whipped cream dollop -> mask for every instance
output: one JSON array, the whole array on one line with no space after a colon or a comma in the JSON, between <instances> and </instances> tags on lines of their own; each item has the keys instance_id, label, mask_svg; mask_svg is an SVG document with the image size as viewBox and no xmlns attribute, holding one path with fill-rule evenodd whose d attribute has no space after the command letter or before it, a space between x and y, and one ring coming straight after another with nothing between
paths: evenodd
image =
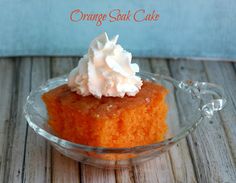
<instances>
[{"instance_id":1,"label":"whipped cream dollop","mask_svg":"<svg viewBox=\"0 0 236 183\"><path fill-rule=\"evenodd\" d=\"M93 95L96 97L101 98L102 96L111 97L122 97L126 94L129 96L135 96L140 90L142 85L142 81L140 77L136 76L136 72L139 72L139 67L136 63L131 63L132 55L121 47L117 42L118 38L118 35L110 40L105 32L96 38L92 41L88 50L88 53L81 58L78 64L78 66L71 71L68 78L68 85L71 89L73 91L83 96Z\"/></svg>"}]
</instances>

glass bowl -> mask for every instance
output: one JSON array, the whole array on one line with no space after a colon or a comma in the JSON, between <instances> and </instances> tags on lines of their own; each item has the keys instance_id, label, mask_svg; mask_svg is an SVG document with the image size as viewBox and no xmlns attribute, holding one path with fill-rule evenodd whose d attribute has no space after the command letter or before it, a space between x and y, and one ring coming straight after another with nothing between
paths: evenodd
<instances>
[{"instance_id":1,"label":"glass bowl","mask_svg":"<svg viewBox=\"0 0 236 183\"><path fill-rule=\"evenodd\" d=\"M146 72L141 72L137 74L142 77L143 80L148 80L155 83L158 83L166 87L169 91L166 100L168 104L169 108L167 119L168 127L169 129L164 140L156 143L142 146L138 146L130 148L115 148L95 147L74 143L58 137L51 129L47 122L48 119L46 107L41 98L42 94L54 88L67 82L67 76L63 76L51 79L35 90L31 92L27 99L24 109L24 114L29 125L35 132L43 137L47 140L61 153L77 161L87 164L102 168L106 168L115 169L135 165L153 158L165 152L173 145L193 131L201 122L211 119L216 111L220 110L224 107L226 100L223 89L221 87L211 83L188 80L184 81L178 81L170 77ZM178 104L178 109L182 110L178 118L177 107Z\"/></svg>"}]
</instances>

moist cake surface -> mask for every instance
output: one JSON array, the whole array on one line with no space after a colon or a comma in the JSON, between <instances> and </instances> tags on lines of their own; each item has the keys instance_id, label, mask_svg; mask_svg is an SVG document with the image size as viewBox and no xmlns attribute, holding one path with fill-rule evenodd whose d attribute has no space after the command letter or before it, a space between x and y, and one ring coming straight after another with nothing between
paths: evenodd
<instances>
[{"instance_id":1,"label":"moist cake surface","mask_svg":"<svg viewBox=\"0 0 236 183\"><path fill-rule=\"evenodd\" d=\"M154 143L163 140L163 139L168 128L166 122L166 117L168 109L165 99L168 92L163 86L146 81L144 81L141 89L137 95L133 97L126 96L122 98L118 97L103 97L99 99L91 95L85 97L72 92L66 84L58 87L44 94L42 98L46 105L48 112L49 120L49 124L57 135L62 138L73 142L92 146L111 147L131 147Z\"/></svg>"}]
</instances>

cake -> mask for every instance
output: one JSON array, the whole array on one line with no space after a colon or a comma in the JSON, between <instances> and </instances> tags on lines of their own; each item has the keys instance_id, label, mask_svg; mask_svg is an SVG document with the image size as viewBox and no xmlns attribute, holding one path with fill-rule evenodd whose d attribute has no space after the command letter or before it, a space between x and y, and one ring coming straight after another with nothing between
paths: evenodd
<instances>
[{"instance_id":1,"label":"cake","mask_svg":"<svg viewBox=\"0 0 236 183\"><path fill-rule=\"evenodd\" d=\"M103 97L99 99L91 95L85 97L72 92L67 85L60 86L44 94L42 97L47 106L49 118L49 124L57 135L64 139L77 143L91 146L110 147L131 147L149 144L163 140L167 130L167 126L165 120L167 113L167 105L165 101L165 98L167 91L164 87L150 82L144 81L142 88L135 97L129 96L124 96L123 98L115 97Z\"/></svg>"},{"instance_id":2,"label":"cake","mask_svg":"<svg viewBox=\"0 0 236 183\"><path fill-rule=\"evenodd\" d=\"M135 73L139 72L139 68L137 64L131 63L132 55L116 43L119 36L116 36L110 40L105 32L93 40L90 45L88 53L81 58L77 67L70 72L67 83L57 87L43 94L42 98L46 106L48 113L48 122L52 129L59 137L75 143L98 147L122 148L127 147L132 147L156 143L164 139L167 129L166 119L168 108L165 99L168 92L166 88L158 84L148 81L144 81Z\"/></svg>"}]
</instances>

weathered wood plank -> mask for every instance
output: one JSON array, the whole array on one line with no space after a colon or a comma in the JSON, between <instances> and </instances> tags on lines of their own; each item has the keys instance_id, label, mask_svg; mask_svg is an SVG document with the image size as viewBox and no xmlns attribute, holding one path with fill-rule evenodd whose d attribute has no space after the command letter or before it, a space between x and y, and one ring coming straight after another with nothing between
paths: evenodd
<instances>
[{"instance_id":1,"label":"weathered wood plank","mask_svg":"<svg viewBox=\"0 0 236 183\"><path fill-rule=\"evenodd\" d=\"M0 150L0 182L4 182L4 177L7 173L5 168L7 163L7 157L6 159L7 153L8 143L8 130L10 123L10 117L11 101L12 97L13 89L14 68L14 63L12 59L0 59L0 86L2 86L0 89L0 94L1 98L0 103Z\"/></svg>"},{"instance_id":2,"label":"weathered wood plank","mask_svg":"<svg viewBox=\"0 0 236 183\"><path fill-rule=\"evenodd\" d=\"M116 170L116 182L119 183L134 183L134 181L133 168L131 167L129 168L125 168Z\"/></svg>"},{"instance_id":3,"label":"weathered wood plank","mask_svg":"<svg viewBox=\"0 0 236 183\"><path fill-rule=\"evenodd\" d=\"M29 129L27 134L26 122L21 111L32 84L32 89L49 77L48 65L48 61L36 62L41 58L34 58L31 66L31 58L23 58L21 62L14 63L9 60L3 62L0 59L0 86L5 86L0 89L0 94L2 97L0 108L0 178L0 182L19 182L23 181L28 182L50 182L50 152L48 147L42 138L37 136ZM232 64L222 63L204 63L205 69L201 62L175 61L170 63L171 73L178 79L183 79L208 80L223 85L229 98L228 107L208 123L203 124L191 135L187 138L194 165L196 169L196 177L199 182L235 182L235 166L230 155L230 149L235 159L235 107L236 101L234 96L236 92L235 83L235 71ZM98 169L87 165L82 165L80 173L78 163L62 155L55 150L52 153L53 158L52 177L52 182L79 182L79 176L83 177L81 182L169 182L196 182L186 143L183 139L177 146L171 148L169 155L164 154L155 159L135 167L133 169L125 169L114 171ZM53 58L52 65L52 75L55 76L67 73L75 65L74 58ZM159 71L166 74L168 71L165 61L157 62L152 61L153 72ZM150 71L150 66L147 59L133 59L139 63L142 70ZM181 100L177 100L177 104L187 112L187 106L181 106ZM35 74L31 82L31 74ZM42 76L38 79L36 76Z\"/></svg>"},{"instance_id":4,"label":"weathered wood plank","mask_svg":"<svg viewBox=\"0 0 236 183\"><path fill-rule=\"evenodd\" d=\"M134 167L134 176L135 182L140 183L146 182L151 183L157 183L155 182L162 183L170 183L175 182L173 174L171 170L171 166L168 154L166 153L165 153L154 159L139 165Z\"/></svg>"},{"instance_id":5,"label":"weathered wood plank","mask_svg":"<svg viewBox=\"0 0 236 183\"><path fill-rule=\"evenodd\" d=\"M211 118L211 122L206 122L200 125L192 134L187 137L193 160L197 179L200 182L235 182L236 179L235 168L232 157L231 157L226 136L222 127L220 118L217 113L212 120ZM177 60L175 61L171 61L170 64L171 72L174 77L179 80L188 79L203 81L207 81L207 77L202 62L194 62L182 60ZM177 96L177 103L180 109L181 115L184 115L192 113L189 109L187 105L182 105L184 104L184 100L183 96Z\"/></svg>"},{"instance_id":6,"label":"weathered wood plank","mask_svg":"<svg viewBox=\"0 0 236 183\"><path fill-rule=\"evenodd\" d=\"M45 182L43 183L51 182L51 150L49 145L44 138L38 135L29 127L27 130L27 140L25 152L25 167L24 182L30 183L35 182ZM47 57L34 57L33 56L32 61L31 82L31 90L33 90L40 86L42 83L49 79L50 73L50 67L49 58Z\"/></svg>"},{"instance_id":7,"label":"weathered wood plank","mask_svg":"<svg viewBox=\"0 0 236 183\"><path fill-rule=\"evenodd\" d=\"M220 63L204 62L204 63L209 81L223 86L223 89L224 87L227 98L227 104L225 108L221 113L220 111L220 115L222 119L222 124L225 130L231 151L234 159L234 163L236 164L236 116L236 95L235 97L236 91L236 73L234 69L232 64L228 62Z\"/></svg>"},{"instance_id":8,"label":"weathered wood plank","mask_svg":"<svg viewBox=\"0 0 236 183\"><path fill-rule=\"evenodd\" d=\"M78 62L72 57L53 57L51 63L51 65L52 77L56 77L61 75L68 74L75 65Z\"/></svg>"},{"instance_id":9,"label":"weathered wood plank","mask_svg":"<svg viewBox=\"0 0 236 183\"><path fill-rule=\"evenodd\" d=\"M79 176L80 172L79 171L79 163L73 160L66 157L53 148L52 153L52 182L58 183L62 183L66 182L75 183L80 182ZM73 67L74 67L74 63L73 58L69 57L57 57L53 58L51 63L52 77L56 77L61 75L68 74Z\"/></svg>"},{"instance_id":10,"label":"weathered wood plank","mask_svg":"<svg viewBox=\"0 0 236 183\"><path fill-rule=\"evenodd\" d=\"M236 62L233 62L233 64L235 72L236 72Z\"/></svg>"},{"instance_id":11,"label":"weathered wood plank","mask_svg":"<svg viewBox=\"0 0 236 183\"><path fill-rule=\"evenodd\" d=\"M107 170L101 169L87 165L83 164L81 166L81 181L87 183L95 183L93 182L100 183L104 183L108 182L110 183L114 183L116 182L116 178L115 175L114 170Z\"/></svg>"},{"instance_id":12,"label":"weathered wood plank","mask_svg":"<svg viewBox=\"0 0 236 183\"><path fill-rule=\"evenodd\" d=\"M196 180L193 165L191 159L190 153L187 144L186 139L183 139L176 145L171 148L169 152L171 162L175 180L175 182L188 182L188 183L192 182L196 182ZM169 111L169 115L171 123L171 125L179 126L180 122L179 121L178 112L172 85L171 84L167 86L170 91L168 101L170 107ZM170 74L167 63L165 60L161 59L157 60L158 59L152 59L151 62L151 66L152 72L157 73L164 75L168 75L169 76Z\"/></svg>"},{"instance_id":13,"label":"weathered wood plank","mask_svg":"<svg viewBox=\"0 0 236 183\"><path fill-rule=\"evenodd\" d=\"M10 125L8 131L8 137L7 141L8 145L7 154L7 163L6 167L5 176L3 182L19 182L23 181L24 173L24 162L25 144L27 123L23 115L23 106L28 95L30 90L31 65L31 61L30 58L24 58L22 59L17 59L16 66L16 74L13 92L13 97L11 109L11 114Z\"/></svg>"},{"instance_id":14,"label":"weathered wood plank","mask_svg":"<svg viewBox=\"0 0 236 183\"><path fill-rule=\"evenodd\" d=\"M134 167L134 178L135 182L152 182L168 183L175 182L171 166L171 163L168 154L164 154L154 159L139 165L135 166ZM134 59L134 62L139 64L141 72L142 71L151 71L151 68L149 60L145 59Z\"/></svg>"},{"instance_id":15,"label":"weathered wood plank","mask_svg":"<svg viewBox=\"0 0 236 183\"><path fill-rule=\"evenodd\" d=\"M55 183L66 183L64 182L73 183L78 183L80 182L79 175L80 174L79 169L79 164L75 161L67 157L66 157L57 151L58 150L53 149L52 156L52 182Z\"/></svg>"}]
</instances>

